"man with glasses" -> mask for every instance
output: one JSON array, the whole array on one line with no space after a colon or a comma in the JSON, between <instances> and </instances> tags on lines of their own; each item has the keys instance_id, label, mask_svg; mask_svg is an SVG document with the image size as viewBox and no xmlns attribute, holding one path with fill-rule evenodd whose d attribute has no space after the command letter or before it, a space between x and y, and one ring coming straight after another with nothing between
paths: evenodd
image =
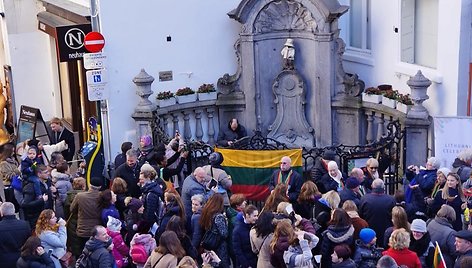
<instances>
[{"instance_id":1,"label":"man with glasses","mask_svg":"<svg viewBox=\"0 0 472 268\"><path fill-rule=\"evenodd\" d=\"M291 168L291 160L289 156L284 156L281 160L280 169L274 171L271 179L269 183L269 190L272 191L275 187L277 185L281 183L287 185L288 190L287 195L291 203L296 202L297 199L300 193L303 182L301 175L296 171Z\"/></svg>"},{"instance_id":2,"label":"man with glasses","mask_svg":"<svg viewBox=\"0 0 472 268\"><path fill-rule=\"evenodd\" d=\"M379 164L378 160L374 158L369 158L366 163L366 167L363 170L365 177L364 184L363 182L364 187L371 191L372 189L372 184L375 179L381 179L378 172Z\"/></svg>"},{"instance_id":3,"label":"man with glasses","mask_svg":"<svg viewBox=\"0 0 472 268\"><path fill-rule=\"evenodd\" d=\"M113 246L112 239L108 236L106 227L101 226L95 226L92 230L92 235L85 245L84 251L86 254L90 253L90 261L91 267L95 267L106 268L116 267L114 258L112 254Z\"/></svg>"}]
</instances>

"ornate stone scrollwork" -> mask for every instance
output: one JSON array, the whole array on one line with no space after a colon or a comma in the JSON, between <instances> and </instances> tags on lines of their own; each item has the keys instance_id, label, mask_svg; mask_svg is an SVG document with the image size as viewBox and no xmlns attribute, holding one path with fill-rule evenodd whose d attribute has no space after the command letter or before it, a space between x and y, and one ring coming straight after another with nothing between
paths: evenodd
<instances>
[{"instance_id":1,"label":"ornate stone scrollwork","mask_svg":"<svg viewBox=\"0 0 472 268\"><path fill-rule=\"evenodd\" d=\"M299 3L294 1L286 0L281 0L283 1L272 2L262 9L255 20L254 27L254 34L278 31L291 31L295 30L304 31L315 32L317 28L317 23L313 18L309 10Z\"/></svg>"},{"instance_id":2,"label":"ornate stone scrollwork","mask_svg":"<svg viewBox=\"0 0 472 268\"><path fill-rule=\"evenodd\" d=\"M240 45L240 39L239 39L235 42L234 46L235 52L237 59L237 70L235 74L231 75L227 73L226 73L221 77L219 78L217 82L217 86L218 92L222 94L223 95L227 95L231 93L236 91L240 91L239 88L238 80L241 74L242 66L241 58Z\"/></svg>"}]
</instances>

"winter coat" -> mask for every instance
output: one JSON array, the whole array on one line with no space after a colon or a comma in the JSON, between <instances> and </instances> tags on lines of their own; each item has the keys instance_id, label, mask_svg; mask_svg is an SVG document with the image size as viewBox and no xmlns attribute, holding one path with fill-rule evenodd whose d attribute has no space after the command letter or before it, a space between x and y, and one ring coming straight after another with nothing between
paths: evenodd
<instances>
[{"instance_id":1,"label":"winter coat","mask_svg":"<svg viewBox=\"0 0 472 268\"><path fill-rule=\"evenodd\" d=\"M34 183L28 179L25 186L23 188L23 202L20 204L23 210L25 218L30 224L31 229L35 229L36 222L42 210L47 209L52 209L53 207L52 203L53 201L52 195L49 189L50 185L46 183L42 182L39 183L41 194L48 194L48 201L45 202L42 197L38 198L35 192L34 187Z\"/></svg>"},{"instance_id":2,"label":"winter coat","mask_svg":"<svg viewBox=\"0 0 472 268\"><path fill-rule=\"evenodd\" d=\"M330 221L331 217L331 209L328 205L327 201L322 198L315 202L315 218L320 226L320 230L317 230L317 235L321 236L322 232L326 230L328 226L328 222Z\"/></svg>"},{"instance_id":3,"label":"winter coat","mask_svg":"<svg viewBox=\"0 0 472 268\"><path fill-rule=\"evenodd\" d=\"M440 247L443 256L447 267L453 267L453 265L456 253L455 248L455 237L456 231L452 227L451 223L447 219L439 217L435 217L434 219L429 222L427 226L427 230L431 238L431 242L435 245L436 241Z\"/></svg>"},{"instance_id":4,"label":"winter coat","mask_svg":"<svg viewBox=\"0 0 472 268\"><path fill-rule=\"evenodd\" d=\"M422 267L419 259L415 252L411 251L407 248L399 250L396 250L392 248L390 248L382 253L383 255L387 255L393 258L396 262L398 266L406 265L409 268L420 268Z\"/></svg>"},{"instance_id":5,"label":"winter coat","mask_svg":"<svg viewBox=\"0 0 472 268\"><path fill-rule=\"evenodd\" d=\"M92 237L86 242L85 247L92 254L90 255L91 267L89 268L111 268L115 266L115 261L111 252L107 249L112 242L111 238L108 242L103 242Z\"/></svg>"},{"instance_id":6,"label":"winter coat","mask_svg":"<svg viewBox=\"0 0 472 268\"><path fill-rule=\"evenodd\" d=\"M449 201L442 198L442 190L438 192L433 201L432 208L434 214L435 216L437 212L443 204L446 204L450 206L454 209L456 216L456 220L452 223L454 230L458 231L463 229L462 228L462 219L461 215L462 211L461 204L462 206L462 200L461 200L457 189L448 188L450 197L457 196L451 201Z\"/></svg>"},{"instance_id":7,"label":"winter coat","mask_svg":"<svg viewBox=\"0 0 472 268\"><path fill-rule=\"evenodd\" d=\"M312 268L313 266L312 259L313 255L312 254L311 249L315 247L320 239L313 234L309 234L311 238L309 241L304 239L300 241L298 245L292 245L284 252L283 257L285 263L287 267L292 268L290 267L295 267Z\"/></svg>"},{"instance_id":8,"label":"winter coat","mask_svg":"<svg viewBox=\"0 0 472 268\"><path fill-rule=\"evenodd\" d=\"M126 181L127 185L128 195L132 197L139 198L141 195L141 191L138 185L137 184L139 179L139 175L141 166L137 164L130 168L126 162L125 163L117 167L116 168L113 178L119 177Z\"/></svg>"},{"instance_id":9,"label":"winter coat","mask_svg":"<svg viewBox=\"0 0 472 268\"><path fill-rule=\"evenodd\" d=\"M143 215L145 220L150 223L158 223L160 211L162 205L163 195L163 191L161 187L155 182L149 182L143 185L141 189L142 195L141 199L143 203L144 207L144 211Z\"/></svg>"},{"instance_id":10,"label":"winter coat","mask_svg":"<svg viewBox=\"0 0 472 268\"><path fill-rule=\"evenodd\" d=\"M291 171L290 181L288 187L288 192L287 194L289 199L291 203L295 203L300 193L302 184L304 182L302 177L298 172L293 169L291 169L287 171L282 171L279 169L273 172L271 179L269 183L269 191L272 191L278 183L278 179L280 172L282 176L283 177L287 177ZM285 181L286 185L287 181Z\"/></svg>"},{"instance_id":11,"label":"winter coat","mask_svg":"<svg viewBox=\"0 0 472 268\"><path fill-rule=\"evenodd\" d=\"M392 226L391 217L391 210L395 205L395 201L393 197L385 194L381 193L372 192L372 193L367 194L362 197L359 209L359 214L362 219L366 220L370 227L376 232L378 241L383 241L384 233L388 227Z\"/></svg>"},{"instance_id":12,"label":"winter coat","mask_svg":"<svg viewBox=\"0 0 472 268\"><path fill-rule=\"evenodd\" d=\"M322 183L321 178L326 174L328 174L328 170L327 165L326 165L321 157L320 157L315 160L314 166L310 172L310 173L312 180L317 186L318 189L322 194L327 192L325 188L324 189L324 184Z\"/></svg>"},{"instance_id":13,"label":"winter coat","mask_svg":"<svg viewBox=\"0 0 472 268\"><path fill-rule=\"evenodd\" d=\"M333 268L356 268L358 267L354 261L350 258L347 259L342 261L342 262L334 264L333 262L332 267Z\"/></svg>"},{"instance_id":14,"label":"winter coat","mask_svg":"<svg viewBox=\"0 0 472 268\"><path fill-rule=\"evenodd\" d=\"M125 243L120 233L119 232L115 232L107 229L107 234L111 237L113 245L112 255L117 264L117 268L120 268L124 266L128 262L127 259L124 263L124 259L128 257L129 255L129 248Z\"/></svg>"},{"instance_id":15,"label":"winter coat","mask_svg":"<svg viewBox=\"0 0 472 268\"><path fill-rule=\"evenodd\" d=\"M337 227L330 225L327 230L324 231L322 235L322 240L320 252L322 256L321 263L321 267L330 268L332 263L331 260L331 255L333 252L335 246L344 243L352 246L353 242L353 238L354 228L352 225L341 227Z\"/></svg>"},{"instance_id":16,"label":"winter coat","mask_svg":"<svg viewBox=\"0 0 472 268\"><path fill-rule=\"evenodd\" d=\"M130 243L130 253L133 248L134 245L138 244L142 244L144 247L148 255L149 256L150 256L152 251L156 248L156 242L152 235L148 234L142 234L136 233L133 237Z\"/></svg>"},{"instance_id":17,"label":"winter coat","mask_svg":"<svg viewBox=\"0 0 472 268\"><path fill-rule=\"evenodd\" d=\"M341 202L340 203L340 207L342 207L343 203L348 200L352 200L356 205L358 208L360 204L360 198L361 198L360 194L359 194L355 192L351 189L348 189L346 186L344 189L339 192Z\"/></svg>"},{"instance_id":18,"label":"winter coat","mask_svg":"<svg viewBox=\"0 0 472 268\"><path fill-rule=\"evenodd\" d=\"M62 127L62 131L60 132L56 132L52 131L51 135L52 139L51 140L51 144L56 144L64 140L67 145L67 149L61 152L65 159L65 160L70 161L72 160L75 153L75 140L74 135L71 131L64 127Z\"/></svg>"},{"instance_id":19,"label":"winter coat","mask_svg":"<svg viewBox=\"0 0 472 268\"><path fill-rule=\"evenodd\" d=\"M193 174L185 178L182 188L181 198L183 203L185 212L186 214L187 222L189 222L191 218L192 214L191 203L191 198L193 195L200 194L204 196L205 202L213 193L213 191L206 189L206 185L199 183L196 179Z\"/></svg>"},{"instance_id":20,"label":"winter coat","mask_svg":"<svg viewBox=\"0 0 472 268\"><path fill-rule=\"evenodd\" d=\"M112 217L120 220L121 219L119 213L114 204L110 204L107 208L103 208L101 212L101 218L102 224L103 226L107 226L108 219L108 215Z\"/></svg>"},{"instance_id":21,"label":"winter coat","mask_svg":"<svg viewBox=\"0 0 472 268\"><path fill-rule=\"evenodd\" d=\"M288 249L290 245L290 241L288 241L288 237L284 236L280 236L276 242L273 253L271 253L270 259L270 263L275 267L279 268L283 268L287 267L284 260L283 256L284 252ZM271 239L275 239L274 237Z\"/></svg>"},{"instance_id":22,"label":"winter coat","mask_svg":"<svg viewBox=\"0 0 472 268\"><path fill-rule=\"evenodd\" d=\"M212 225L216 225L216 230L217 228L218 232L222 239L222 242L220 246L215 252L219 257L221 260L219 267L229 267L229 257L228 246L226 241L228 237L229 233L228 232L228 225L226 217L223 214L219 213L214 216L213 217L212 221Z\"/></svg>"},{"instance_id":23,"label":"winter coat","mask_svg":"<svg viewBox=\"0 0 472 268\"><path fill-rule=\"evenodd\" d=\"M64 203L64 209L65 219L67 219L67 248L71 251L74 256L79 256L82 251L80 240L76 232L78 220L78 212L71 214L70 207L76 195L80 192L86 192L82 190L72 190L67 193L66 199Z\"/></svg>"},{"instance_id":24,"label":"winter coat","mask_svg":"<svg viewBox=\"0 0 472 268\"><path fill-rule=\"evenodd\" d=\"M457 158L453 161L451 172L456 173L460 176L461 182L464 183L470 176L472 172L472 168L465 162Z\"/></svg>"},{"instance_id":25,"label":"winter coat","mask_svg":"<svg viewBox=\"0 0 472 268\"><path fill-rule=\"evenodd\" d=\"M213 178L218 181L219 190L224 199L224 205L226 206L230 206L229 198L228 193L232 185L232 181L231 179L226 172L222 167L212 167L211 165L207 165L202 168L206 171L207 175Z\"/></svg>"},{"instance_id":26,"label":"winter coat","mask_svg":"<svg viewBox=\"0 0 472 268\"><path fill-rule=\"evenodd\" d=\"M256 267L257 263L257 255L252 252L249 233L252 225L245 223L244 219L240 219L236 225L233 231L232 236L232 240L235 256L238 261L239 267L245 268L250 267Z\"/></svg>"},{"instance_id":27,"label":"winter coat","mask_svg":"<svg viewBox=\"0 0 472 268\"><path fill-rule=\"evenodd\" d=\"M177 202L172 202L170 203L165 205L164 209L161 212L159 218L159 227L156 233L155 237L156 241L159 241L160 237L165 230L167 226L167 224L173 215L174 216L180 216L181 214L181 210Z\"/></svg>"},{"instance_id":28,"label":"winter coat","mask_svg":"<svg viewBox=\"0 0 472 268\"><path fill-rule=\"evenodd\" d=\"M238 128L234 131L228 126L225 128L220 130L218 135L217 142L218 145L223 147L227 147L228 145L228 141L235 141L247 136L247 132L245 128L240 124L238 124Z\"/></svg>"},{"instance_id":29,"label":"winter coat","mask_svg":"<svg viewBox=\"0 0 472 268\"><path fill-rule=\"evenodd\" d=\"M97 205L99 201L100 196L100 192L91 188L88 192L81 192L76 195L71 205L70 210L72 214L76 213L78 216L76 234L80 237L90 237L93 227L97 225L101 225L101 211Z\"/></svg>"},{"instance_id":30,"label":"winter coat","mask_svg":"<svg viewBox=\"0 0 472 268\"><path fill-rule=\"evenodd\" d=\"M4 267L15 267L17 261L20 256L21 248L24 243L29 237L31 234L31 230L28 222L21 220L16 219L15 215L5 215L0 222L0 259Z\"/></svg>"},{"instance_id":31,"label":"winter coat","mask_svg":"<svg viewBox=\"0 0 472 268\"><path fill-rule=\"evenodd\" d=\"M2 179L4 186L7 187L11 185L11 181L14 176L18 176L22 174L18 168L18 163L12 158L8 158L4 161L0 161L0 179ZM3 196L2 199L3 201Z\"/></svg>"},{"instance_id":32,"label":"winter coat","mask_svg":"<svg viewBox=\"0 0 472 268\"><path fill-rule=\"evenodd\" d=\"M126 153L120 153L122 154L118 154L115 158L114 163L115 168L116 168L125 163L126 163Z\"/></svg>"},{"instance_id":33,"label":"winter coat","mask_svg":"<svg viewBox=\"0 0 472 268\"><path fill-rule=\"evenodd\" d=\"M413 235L411 235L410 243L409 248L412 251L416 253L420 260L421 266L424 267L431 267L433 266L433 262L435 247L431 241L431 239L429 233L425 233L422 238L418 240L414 239Z\"/></svg>"},{"instance_id":34,"label":"winter coat","mask_svg":"<svg viewBox=\"0 0 472 268\"><path fill-rule=\"evenodd\" d=\"M376 248L374 244L369 246L365 244L360 240L358 239L355 243L356 247L353 259L357 264L359 268L367 268L376 267L377 261L382 257L382 253L383 249L381 248Z\"/></svg>"},{"instance_id":35,"label":"winter coat","mask_svg":"<svg viewBox=\"0 0 472 268\"><path fill-rule=\"evenodd\" d=\"M314 215L313 215L315 203L320 197L321 196L316 196L315 199L308 201L301 202L301 203L297 201L296 203L292 204L294 209L295 213L299 215L303 218L310 220L314 218Z\"/></svg>"},{"instance_id":36,"label":"winter coat","mask_svg":"<svg viewBox=\"0 0 472 268\"><path fill-rule=\"evenodd\" d=\"M406 178L410 181L415 180L423 194L423 196L430 196L436 180L437 176L437 169L432 169L434 170L420 170L418 174L412 171L408 170L406 172Z\"/></svg>"},{"instance_id":37,"label":"winter coat","mask_svg":"<svg viewBox=\"0 0 472 268\"><path fill-rule=\"evenodd\" d=\"M454 268L461 268L464 266L461 266L462 259L465 257L471 257L472 255L472 250L470 250L462 254L459 254L459 255L456 260L455 263Z\"/></svg>"},{"instance_id":38,"label":"winter coat","mask_svg":"<svg viewBox=\"0 0 472 268\"><path fill-rule=\"evenodd\" d=\"M354 232L353 237L354 241L358 239L359 238L359 234L362 229L365 228L369 227L368 223L363 219L359 217L358 213L355 211L349 211L347 212L351 219L351 222L354 228Z\"/></svg>"},{"instance_id":39,"label":"winter coat","mask_svg":"<svg viewBox=\"0 0 472 268\"><path fill-rule=\"evenodd\" d=\"M40 256L35 255L29 256L20 257L16 263L16 267L19 268L55 268L54 262L53 261L51 257L46 253L45 253Z\"/></svg>"},{"instance_id":40,"label":"winter coat","mask_svg":"<svg viewBox=\"0 0 472 268\"><path fill-rule=\"evenodd\" d=\"M124 200L125 200L126 196L126 194L122 193L118 193L117 195L115 192L116 196L116 200L115 205L117 210L118 210L120 217L119 219L123 219L125 218L125 214L126 208Z\"/></svg>"},{"instance_id":41,"label":"winter coat","mask_svg":"<svg viewBox=\"0 0 472 268\"><path fill-rule=\"evenodd\" d=\"M61 268L61 263L60 265L59 259L63 257L66 252L66 243L67 239L66 228L65 226L60 226L57 232L49 230L48 231L44 231L38 236L41 240L41 244L47 253L52 248L52 252L51 256L56 268Z\"/></svg>"},{"instance_id":42,"label":"winter coat","mask_svg":"<svg viewBox=\"0 0 472 268\"><path fill-rule=\"evenodd\" d=\"M70 181L71 178L69 174L57 172L58 171L54 168L51 172L52 181L54 184L57 190L57 194L56 196L59 201L64 202L67 196L67 192L71 190L72 190L72 185Z\"/></svg>"},{"instance_id":43,"label":"winter coat","mask_svg":"<svg viewBox=\"0 0 472 268\"><path fill-rule=\"evenodd\" d=\"M130 245L129 244L133 237L136 233L138 223L144 220L143 216L144 215L137 212L133 212L133 211L129 209L126 213L125 215L126 229L127 230L125 238L126 244Z\"/></svg>"},{"instance_id":44,"label":"winter coat","mask_svg":"<svg viewBox=\"0 0 472 268\"><path fill-rule=\"evenodd\" d=\"M341 175L340 179L340 183L339 183L334 179L331 177L329 173L323 175L320 180L320 184L322 184L325 191L328 192L332 190L337 191L343 187L345 179L347 176L339 171L338 171Z\"/></svg>"},{"instance_id":45,"label":"winter coat","mask_svg":"<svg viewBox=\"0 0 472 268\"><path fill-rule=\"evenodd\" d=\"M195 212L197 213L192 214L191 221L191 238L192 244L195 248L199 248L203 234L202 228L201 227L199 223L201 216L201 211Z\"/></svg>"},{"instance_id":46,"label":"winter coat","mask_svg":"<svg viewBox=\"0 0 472 268\"><path fill-rule=\"evenodd\" d=\"M257 256L257 267L273 268L274 266L271 264L270 259L271 256L270 251L270 244L272 240L273 237L273 233L271 233L266 236L262 237L257 236L256 230L253 227L250 231L250 240L252 252L256 254Z\"/></svg>"},{"instance_id":47,"label":"winter coat","mask_svg":"<svg viewBox=\"0 0 472 268\"><path fill-rule=\"evenodd\" d=\"M152 253L148 259L144 266L144 268L170 268L177 267L178 261L177 257L169 253L164 255L164 257L161 253L154 251L152 251Z\"/></svg>"}]
</instances>

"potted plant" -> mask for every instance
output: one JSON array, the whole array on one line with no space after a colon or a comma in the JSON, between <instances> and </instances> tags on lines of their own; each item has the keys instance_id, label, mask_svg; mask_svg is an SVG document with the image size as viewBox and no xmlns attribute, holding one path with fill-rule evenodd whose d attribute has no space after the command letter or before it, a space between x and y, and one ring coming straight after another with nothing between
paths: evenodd
<instances>
[{"instance_id":1,"label":"potted plant","mask_svg":"<svg viewBox=\"0 0 472 268\"><path fill-rule=\"evenodd\" d=\"M175 93L177 101L180 104L192 102L195 102L197 98L197 96L195 93L195 91L188 87L184 87L177 90L177 92Z\"/></svg>"},{"instance_id":2,"label":"potted plant","mask_svg":"<svg viewBox=\"0 0 472 268\"><path fill-rule=\"evenodd\" d=\"M202 101L209 100L215 100L217 97L217 93L215 88L213 84L203 84L197 89L198 100Z\"/></svg>"},{"instance_id":3,"label":"potted plant","mask_svg":"<svg viewBox=\"0 0 472 268\"><path fill-rule=\"evenodd\" d=\"M399 93L397 99L397 104L396 109L406 114L407 113L408 113L411 108L413 104L410 94L403 94Z\"/></svg>"},{"instance_id":4,"label":"potted plant","mask_svg":"<svg viewBox=\"0 0 472 268\"><path fill-rule=\"evenodd\" d=\"M383 91L382 98L382 104L389 107L393 109L395 109L396 105L396 100L398 95L398 91L394 90L390 88L390 89Z\"/></svg>"},{"instance_id":5,"label":"potted plant","mask_svg":"<svg viewBox=\"0 0 472 268\"><path fill-rule=\"evenodd\" d=\"M382 92L377 88L371 87L367 89L362 93L362 100L366 102L379 103L381 102L382 98Z\"/></svg>"},{"instance_id":6,"label":"potted plant","mask_svg":"<svg viewBox=\"0 0 472 268\"><path fill-rule=\"evenodd\" d=\"M158 106L162 108L163 107L174 105L176 102L174 95L175 94L169 91L162 91L164 92L159 92L156 97L156 98L158 101Z\"/></svg>"}]
</instances>

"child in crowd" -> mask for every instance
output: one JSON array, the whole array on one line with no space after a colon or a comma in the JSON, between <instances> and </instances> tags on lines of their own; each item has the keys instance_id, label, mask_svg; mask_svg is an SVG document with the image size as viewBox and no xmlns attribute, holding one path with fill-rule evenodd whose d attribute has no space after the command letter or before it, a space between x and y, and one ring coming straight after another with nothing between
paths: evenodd
<instances>
[{"instance_id":1,"label":"child in crowd","mask_svg":"<svg viewBox=\"0 0 472 268\"><path fill-rule=\"evenodd\" d=\"M40 188L40 183L39 179L35 176L34 176L37 165L41 164L41 160L37 157L37 152L38 150L36 146L31 146L27 149L27 153L26 156L21 162L21 170L22 176L24 181L28 180L33 183L34 192L36 196L36 199L40 199L42 198L42 194Z\"/></svg>"},{"instance_id":2,"label":"child in crowd","mask_svg":"<svg viewBox=\"0 0 472 268\"><path fill-rule=\"evenodd\" d=\"M332 258L332 268L355 268L357 267L355 262L350 258L351 253L351 249L350 248L347 244L341 244L334 247L334 251L331 256ZM374 267L376 266L371 266Z\"/></svg>"},{"instance_id":3,"label":"child in crowd","mask_svg":"<svg viewBox=\"0 0 472 268\"><path fill-rule=\"evenodd\" d=\"M126 211L125 217L126 227L127 231L125 239L127 245L128 244L129 245L131 240L136 233L138 224L139 222L143 221L143 217L144 207L142 202L140 199L129 197L128 196L125 200L125 204L127 208L127 213Z\"/></svg>"},{"instance_id":4,"label":"child in crowd","mask_svg":"<svg viewBox=\"0 0 472 268\"><path fill-rule=\"evenodd\" d=\"M374 267L382 255L382 248L376 248L376 240L377 242L376 234L374 230L369 228L362 228L359 234L359 239L355 241L356 247L354 256L354 260L358 265L359 268L363 268Z\"/></svg>"},{"instance_id":5,"label":"child in crowd","mask_svg":"<svg viewBox=\"0 0 472 268\"><path fill-rule=\"evenodd\" d=\"M122 225L121 220L111 217L113 216L108 216L107 229L107 233L112 239L113 248L112 253L116 263L116 267L119 268L126 267L128 264L129 247L125 244L122 237L120 233Z\"/></svg>"},{"instance_id":6,"label":"child in crowd","mask_svg":"<svg viewBox=\"0 0 472 268\"><path fill-rule=\"evenodd\" d=\"M156 241L149 232L151 226L150 226L148 222L144 221L139 223L137 229L137 233L133 237L130 244L130 254L133 262L137 268L143 268L147 260L151 253L156 247Z\"/></svg>"},{"instance_id":7,"label":"child in crowd","mask_svg":"<svg viewBox=\"0 0 472 268\"><path fill-rule=\"evenodd\" d=\"M67 192L72 190L71 177L69 173L69 167L66 161L62 161L57 164L56 169L51 170L51 176L53 184L57 190L57 194L55 204L55 210L57 218L65 218L64 211L64 203L67 197Z\"/></svg>"}]
</instances>

